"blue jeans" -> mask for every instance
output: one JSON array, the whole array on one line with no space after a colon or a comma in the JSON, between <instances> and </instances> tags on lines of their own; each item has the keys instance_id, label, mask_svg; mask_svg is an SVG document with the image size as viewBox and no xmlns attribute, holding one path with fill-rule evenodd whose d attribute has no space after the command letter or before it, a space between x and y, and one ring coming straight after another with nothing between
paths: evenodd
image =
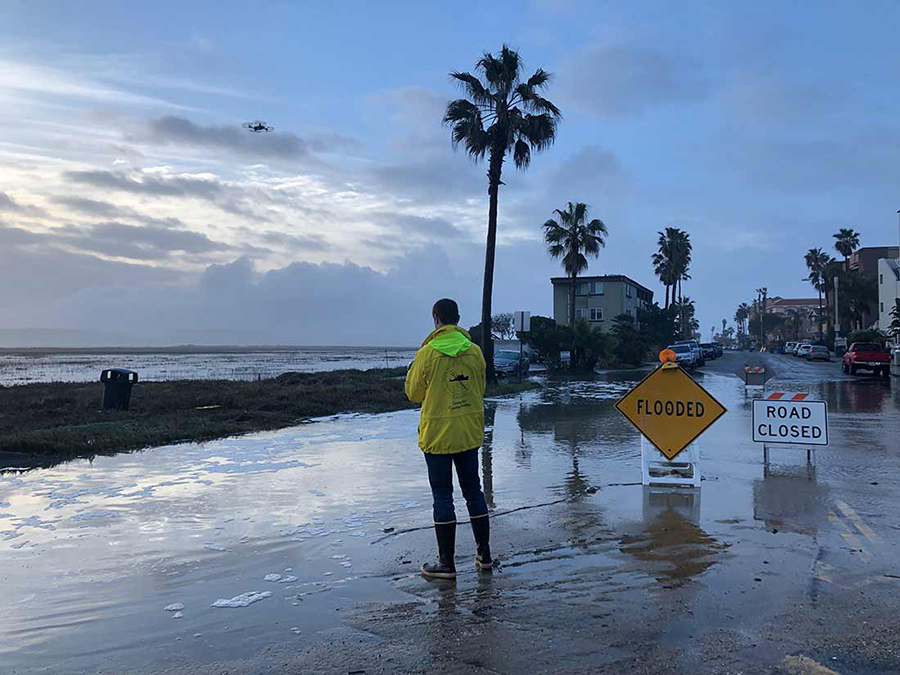
<instances>
[{"instance_id":1,"label":"blue jeans","mask_svg":"<svg viewBox=\"0 0 900 675\"><path fill-rule=\"evenodd\" d=\"M450 454L436 454L424 453L428 469L428 475L433 497L433 514L435 524L456 522L453 498L453 467L455 463L458 480L467 505L470 518L486 516L488 510L479 479L478 466L478 448L462 452Z\"/></svg>"}]
</instances>

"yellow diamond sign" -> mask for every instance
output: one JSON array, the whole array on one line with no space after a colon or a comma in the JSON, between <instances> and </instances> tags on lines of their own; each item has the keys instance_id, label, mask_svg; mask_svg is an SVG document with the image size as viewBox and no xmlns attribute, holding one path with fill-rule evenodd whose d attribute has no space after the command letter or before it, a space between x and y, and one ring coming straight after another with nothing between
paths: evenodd
<instances>
[{"instance_id":1,"label":"yellow diamond sign","mask_svg":"<svg viewBox=\"0 0 900 675\"><path fill-rule=\"evenodd\" d=\"M648 375L616 404L616 408L670 461L725 413L726 409L682 369L674 364L664 364Z\"/></svg>"}]
</instances>

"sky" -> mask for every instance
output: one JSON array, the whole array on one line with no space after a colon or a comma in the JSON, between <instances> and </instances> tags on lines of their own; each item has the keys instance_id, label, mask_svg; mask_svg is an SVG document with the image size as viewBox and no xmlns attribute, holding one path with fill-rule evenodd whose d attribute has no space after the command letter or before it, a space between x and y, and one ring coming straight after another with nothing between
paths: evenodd
<instances>
[{"instance_id":1,"label":"sky","mask_svg":"<svg viewBox=\"0 0 900 675\"><path fill-rule=\"evenodd\" d=\"M4 0L0 13L0 346L51 343L111 345L216 344L416 345L429 333L434 299L457 298L465 327L479 322L487 214L486 166L453 149L441 118L447 102L459 95L447 73L472 69L481 54L507 43L519 51L529 72L541 67L555 74L547 95L563 112L556 143L523 172L507 164L501 187L494 309L552 315L551 277L563 273L541 240L541 224L569 201L584 201L608 227L607 243L586 274L626 274L664 298L650 262L659 230L674 225L691 233L694 263L683 293L694 300L704 337L765 285L770 296L813 297L802 258L811 246L833 251L831 235L843 226L859 230L863 246L897 244L900 201L900 46L900 4L893 2L622 3L537 0L478 4L397 2L56 2ZM240 124L258 118L275 127L272 134L249 134Z\"/></svg>"}]
</instances>

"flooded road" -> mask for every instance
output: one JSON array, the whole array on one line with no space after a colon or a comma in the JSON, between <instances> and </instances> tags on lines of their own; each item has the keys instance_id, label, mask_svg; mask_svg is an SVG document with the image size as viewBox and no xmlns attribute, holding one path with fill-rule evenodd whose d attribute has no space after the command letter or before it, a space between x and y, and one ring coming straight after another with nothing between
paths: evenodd
<instances>
[{"instance_id":1,"label":"flooded road","mask_svg":"<svg viewBox=\"0 0 900 675\"><path fill-rule=\"evenodd\" d=\"M279 431L201 444L180 445L0 476L0 578L6 591L0 626L0 672L257 673L277 666L276 672L457 673L582 672L830 672L791 670L805 658L838 672L887 673L900 671L897 610L900 605L897 510L900 480L900 382L842 375L837 364L808 364L788 356L760 355L777 374L768 389L808 392L829 405L830 445L817 451L811 464L803 447L773 448L768 465L750 435L750 396L735 375L750 354L728 354L694 375L730 411L701 437L703 487L697 490L640 487L640 437L612 404L648 372L599 374L589 381L543 380L544 390L488 403L482 470L500 569L479 577L470 563L473 546L465 527L458 533L456 584L426 582L416 571L434 552L425 464L415 442L417 410L372 416L342 416Z\"/></svg>"}]
</instances>

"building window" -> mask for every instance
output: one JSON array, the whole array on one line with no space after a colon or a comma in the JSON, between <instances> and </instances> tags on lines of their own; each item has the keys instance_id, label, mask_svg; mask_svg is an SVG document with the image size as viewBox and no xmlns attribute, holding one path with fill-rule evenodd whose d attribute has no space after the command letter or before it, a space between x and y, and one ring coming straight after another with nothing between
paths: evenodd
<instances>
[{"instance_id":1,"label":"building window","mask_svg":"<svg viewBox=\"0 0 900 675\"><path fill-rule=\"evenodd\" d=\"M576 308L575 312L575 316L576 320L585 318L587 310L580 308Z\"/></svg>"},{"instance_id":2,"label":"building window","mask_svg":"<svg viewBox=\"0 0 900 675\"><path fill-rule=\"evenodd\" d=\"M588 295L589 289L589 282L579 282L576 286L576 295L583 296Z\"/></svg>"},{"instance_id":3,"label":"building window","mask_svg":"<svg viewBox=\"0 0 900 675\"><path fill-rule=\"evenodd\" d=\"M603 321L602 308L590 308L590 321Z\"/></svg>"},{"instance_id":4,"label":"building window","mask_svg":"<svg viewBox=\"0 0 900 675\"><path fill-rule=\"evenodd\" d=\"M626 309L626 313L628 316L632 316L632 312L631 309Z\"/></svg>"},{"instance_id":5,"label":"building window","mask_svg":"<svg viewBox=\"0 0 900 675\"><path fill-rule=\"evenodd\" d=\"M884 313L884 304L882 301L880 304L880 312L883 313Z\"/></svg>"},{"instance_id":6,"label":"building window","mask_svg":"<svg viewBox=\"0 0 900 675\"><path fill-rule=\"evenodd\" d=\"M592 281L591 286L590 293L594 295L599 295L603 294L603 281Z\"/></svg>"},{"instance_id":7,"label":"building window","mask_svg":"<svg viewBox=\"0 0 900 675\"><path fill-rule=\"evenodd\" d=\"M626 284L626 296L629 297L633 297L633 289L630 285Z\"/></svg>"}]
</instances>

